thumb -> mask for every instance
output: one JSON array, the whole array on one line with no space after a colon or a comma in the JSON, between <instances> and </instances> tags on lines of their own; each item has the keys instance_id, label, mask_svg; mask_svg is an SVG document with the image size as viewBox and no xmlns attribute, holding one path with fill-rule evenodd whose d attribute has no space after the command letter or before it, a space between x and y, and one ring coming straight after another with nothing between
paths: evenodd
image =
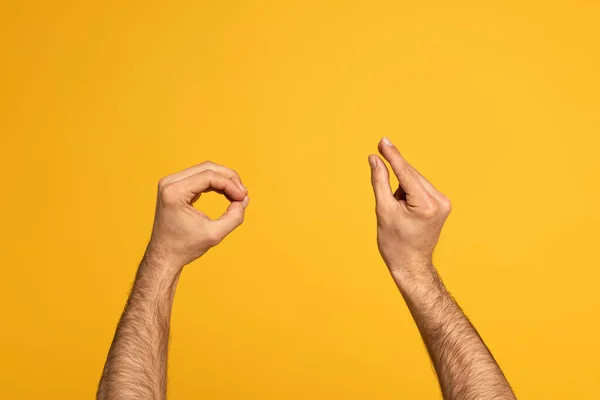
<instances>
[{"instance_id":1,"label":"thumb","mask_svg":"<svg viewBox=\"0 0 600 400\"><path fill-rule=\"evenodd\" d=\"M379 156L373 155L369 155L369 163L371 167L371 180L377 205L385 204L393 200L393 196L389 180L389 172L385 163L381 160Z\"/></svg>"},{"instance_id":2,"label":"thumb","mask_svg":"<svg viewBox=\"0 0 600 400\"><path fill-rule=\"evenodd\" d=\"M245 210L249 202L249 198L247 195L243 201L233 201L224 214L212 223L215 233L222 239L243 223L245 214Z\"/></svg>"}]
</instances>

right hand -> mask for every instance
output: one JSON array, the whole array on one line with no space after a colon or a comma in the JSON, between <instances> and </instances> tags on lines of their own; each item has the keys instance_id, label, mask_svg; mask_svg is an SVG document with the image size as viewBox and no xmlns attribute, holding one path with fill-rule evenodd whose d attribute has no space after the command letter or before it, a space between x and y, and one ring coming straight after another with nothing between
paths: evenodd
<instances>
[{"instance_id":1,"label":"right hand","mask_svg":"<svg viewBox=\"0 0 600 400\"><path fill-rule=\"evenodd\" d=\"M178 271L187 264L198 258L211 248L219 243L231 232L243 222L245 211L249 201L248 192L236 172L228 168L207 161L163 178L159 182L155 216L152 234L146 255ZM231 202L230 206L220 218L213 220L192 206L203 192L214 191L225 195Z\"/></svg>"},{"instance_id":2,"label":"right hand","mask_svg":"<svg viewBox=\"0 0 600 400\"><path fill-rule=\"evenodd\" d=\"M379 152L389 163L399 182L399 188L393 193L390 185L388 168L378 155L369 155L369 161L372 171L372 183L376 199L377 233L378 248L387 266L394 275L399 274L403 277L413 274L423 267L432 265L432 254L436 245L444 223L451 210L450 200L436 189L405 160L397 148L385 137L379 144Z\"/></svg>"}]
</instances>

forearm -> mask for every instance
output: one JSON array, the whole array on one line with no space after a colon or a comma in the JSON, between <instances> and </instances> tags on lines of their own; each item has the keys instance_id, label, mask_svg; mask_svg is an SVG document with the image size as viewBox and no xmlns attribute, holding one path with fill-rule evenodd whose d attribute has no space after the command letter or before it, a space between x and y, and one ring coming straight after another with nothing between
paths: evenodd
<instances>
[{"instance_id":1,"label":"forearm","mask_svg":"<svg viewBox=\"0 0 600 400\"><path fill-rule=\"evenodd\" d=\"M473 326L447 290L432 265L426 265L416 269L412 266L413 273L409 274L391 273L406 302L426 345L438 376L443 394L445 399L515 399L507 381L490 352Z\"/></svg>"},{"instance_id":2,"label":"forearm","mask_svg":"<svg viewBox=\"0 0 600 400\"><path fill-rule=\"evenodd\" d=\"M147 253L139 267L130 296L118 326L105 366L97 394L97 399L166 399L166 375L170 320L175 290L179 277L179 272L174 272L157 257Z\"/></svg>"}]
</instances>

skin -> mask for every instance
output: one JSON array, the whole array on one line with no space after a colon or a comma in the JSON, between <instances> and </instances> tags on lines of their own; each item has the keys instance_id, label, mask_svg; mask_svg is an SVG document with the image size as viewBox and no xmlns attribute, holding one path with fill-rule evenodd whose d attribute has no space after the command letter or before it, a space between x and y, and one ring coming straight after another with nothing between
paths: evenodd
<instances>
[{"instance_id":1,"label":"skin","mask_svg":"<svg viewBox=\"0 0 600 400\"><path fill-rule=\"evenodd\" d=\"M175 291L183 267L201 256L217 244L242 223L249 199L247 191L234 171L209 161L160 179L152 237L136 275L135 281L112 343L97 392L97 399L166 399L167 363L170 319ZM376 202L377 240L380 253L408 306L424 340L438 376L444 399L515 399L514 394L497 364L475 329L445 287L432 263L432 255L444 223L452 208L449 199L438 191L406 161L387 138L379 143L379 152L389 163L399 182L399 188L393 193L389 181L389 171L381 158L375 155L369 156ZM216 191L226 196L232 203L224 215L213 221L192 206L205 191Z\"/></svg>"},{"instance_id":2,"label":"skin","mask_svg":"<svg viewBox=\"0 0 600 400\"><path fill-rule=\"evenodd\" d=\"M138 269L132 290L118 326L107 359L97 393L97 399L166 399L167 361L170 319L175 291L183 267L201 256L218 243L243 222L245 210L249 202L248 193L236 172L210 162L206 162L161 179L159 183L154 225L150 242ZM191 205L206 191L215 191L223 194L232 202L227 210L218 220L212 220Z\"/></svg>"},{"instance_id":3,"label":"skin","mask_svg":"<svg viewBox=\"0 0 600 400\"><path fill-rule=\"evenodd\" d=\"M388 138L384 138L379 144L379 153L387 160L399 182L398 189L393 193L390 184L388 167L378 155L369 155L369 162L372 172L372 183L376 199L377 241L380 253L409 308L428 350L439 380L444 399L460 400L483 399L515 399L514 393L488 348L459 306L445 287L432 262L432 255L444 224L451 210L451 204L448 198L437 190L405 160Z\"/></svg>"}]
</instances>

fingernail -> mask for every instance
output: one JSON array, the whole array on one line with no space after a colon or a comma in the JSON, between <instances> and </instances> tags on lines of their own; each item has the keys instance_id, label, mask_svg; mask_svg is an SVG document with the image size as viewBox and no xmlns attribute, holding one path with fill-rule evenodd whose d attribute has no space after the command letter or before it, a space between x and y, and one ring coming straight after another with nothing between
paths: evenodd
<instances>
[{"instance_id":1,"label":"fingernail","mask_svg":"<svg viewBox=\"0 0 600 400\"><path fill-rule=\"evenodd\" d=\"M241 183L238 184L238 185L242 191L246 192L247 190L247 188Z\"/></svg>"},{"instance_id":2,"label":"fingernail","mask_svg":"<svg viewBox=\"0 0 600 400\"><path fill-rule=\"evenodd\" d=\"M386 145L393 146L393 145L391 141L388 137L385 137L384 136L383 141Z\"/></svg>"},{"instance_id":3,"label":"fingernail","mask_svg":"<svg viewBox=\"0 0 600 400\"><path fill-rule=\"evenodd\" d=\"M249 202L249 196L246 196L243 201L242 204L245 209L248 206Z\"/></svg>"},{"instance_id":4,"label":"fingernail","mask_svg":"<svg viewBox=\"0 0 600 400\"><path fill-rule=\"evenodd\" d=\"M376 156L372 155L371 155L368 157L371 168L374 169L376 168L377 164Z\"/></svg>"}]
</instances>

